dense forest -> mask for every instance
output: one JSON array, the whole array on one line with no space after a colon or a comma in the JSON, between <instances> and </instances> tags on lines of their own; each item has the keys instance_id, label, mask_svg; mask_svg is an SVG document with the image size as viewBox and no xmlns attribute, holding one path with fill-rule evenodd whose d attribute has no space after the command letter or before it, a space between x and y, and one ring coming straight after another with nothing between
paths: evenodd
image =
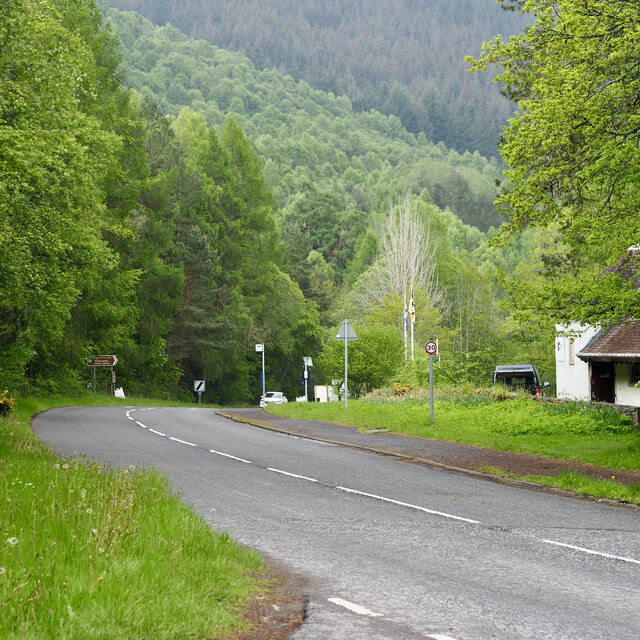
<instances>
[{"instance_id":1,"label":"dense forest","mask_svg":"<svg viewBox=\"0 0 640 640\"><path fill-rule=\"evenodd\" d=\"M157 28L137 14L112 11L108 14L124 45L127 83L141 93L155 96L165 111L176 117L185 105L205 115L208 125L220 127L229 113L240 124L264 162L267 185L273 192L278 206L285 209L304 183L330 191L343 205L369 213L385 207L390 198L427 190L433 203L443 209L448 207L464 221L485 231L501 222L493 204L501 174L495 162L489 162L476 151L460 153L430 142L424 136L409 134L396 116L385 116L375 111L356 113L348 99L321 92L276 71L258 71L244 55L225 51L201 41L192 40L173 27Z\"/></svg>"},{"instance_id":2,"label":"dense forest","mask_svg":"<svg viewBox=\"0 0 640 640\"><path fill-rule=\"evenodd\" d=\"M487 381L496 362L525 360L548 366L552 354L551 323L512 314L509 277L536 266L529 258L541 237L525 229L507 245L491 249L496 214L486 205L496 193L497 167L477 153L459 153L406 130L398 118L377 112L357 113L348 98L320 92L274 70L258 72L245 55L217 49L205 41L192 41L173 27L156 27L137 14L110 11L107 22L92 0L16 0L0 7L0 189L0 379L4 387L37 393L81 389L92 383L87 359L96 354L118 354L117 380L128 392L193 397L193 379L207 380L207 400L228 403L255 401L260 391L260 359L254 344L265 343L267 384L294 397L301 393L302 356L314 357L312 383L340 378L331 354L337 324L349 316L361 337L359 345L385 355L365 360L378 369L362 373L360 391L395 380L424 383L425 369L418 346L415 362L405 360L402 347L403 297L414 285L416 345L438 337L442 355L437 374L450 382Z\"/></svg>"},{"instance_id":3,"label":"dense forest","mask_svg":"<svg viewBox=\"0 0 640 640\"><path fill-rule=\"evenodd\" d=\"M325 0L237 0L231 3L224 0L111 0L114 7L139 12L157 25L171 24L192 38L203 39L222 48L244 52L259 69L276 69L323 91L348 97L357 112L377 111L398 117L407 131L415 134L424 133L427 139L462 152L478 150L485 157L498 156L497 142L500 130L514 110L513 104L499 94L489 75L469 75L464 56L479 54L482 43L499 33L505 36L519 32L526 23L520 13L502 11L494 0Z\"/></svg>"}]
</instances>

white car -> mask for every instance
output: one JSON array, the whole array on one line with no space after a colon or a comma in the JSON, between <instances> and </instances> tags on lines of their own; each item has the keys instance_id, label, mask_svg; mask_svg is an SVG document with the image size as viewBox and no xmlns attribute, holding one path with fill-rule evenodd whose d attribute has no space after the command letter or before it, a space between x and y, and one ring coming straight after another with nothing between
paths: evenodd
<instances>
[{"instance_id":1,"label":"white car","mask_svg":"<svg viewBox=\"0 0 640 640\"><path fill-rule=\"evenodd\" d=\"M263 396L261 397L259 407L264 408L269 404L281 404L289 402L286 397L282 392L276 391L268 392Z\"/></svg>"}]
</instances>

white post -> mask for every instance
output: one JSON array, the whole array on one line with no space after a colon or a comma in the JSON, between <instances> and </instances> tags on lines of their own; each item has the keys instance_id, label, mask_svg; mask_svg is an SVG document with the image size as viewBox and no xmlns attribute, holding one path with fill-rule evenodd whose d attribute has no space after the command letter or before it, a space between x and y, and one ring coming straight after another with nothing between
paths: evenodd
<instances>
[{"instance_id":1,"label":"white post","mask_svg":"<svg viewBox=\"0 0 640 640\"><path fill-rule=\"evenodd\" d=\"M264 399L265 393L265 353L264 346L263 344L262 355L262 395Z\"/></svg>"},{"instance_id":2,"label":"white post","mask_svg":"<svg viewBox=\"0 0 640 640\"><path fill-rule=\"evenodd\" d=\"M414 334L415 312L415 308L413 290L413 284L411 284L411 300L410 309L411 331L411 358L414 362Z\"/></svg>"},{"instance_id":3,"label":"white post","mask_svg":"<svg viewBox=\"0 0 640 640\"><path fill-rule=\"evenodd\" d=\"M407 329L408 317L406 297L406 287L404 293L404 308L403 323L404 335L405 357L405 364L407 360Z\"/></svg>"}]
</instances>

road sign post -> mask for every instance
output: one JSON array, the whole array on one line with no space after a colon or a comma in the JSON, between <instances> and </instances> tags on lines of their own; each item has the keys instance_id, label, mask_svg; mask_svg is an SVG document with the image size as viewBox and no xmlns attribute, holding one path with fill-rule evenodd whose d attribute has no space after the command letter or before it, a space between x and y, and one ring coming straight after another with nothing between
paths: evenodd
<instances>
[{"instance_id":1,"label":"road sign post","mask_svg":"<svg viewBox=\"0 0 640 640\"><path fill-rule=\"evenodd\" d=\"M348 320L346 318L342 324L340 329L335 337L336 340L340 340L344 339L345 351L345 365L344 388L345 409L347 409L348 383L347 384L348 372L348 340L357 340L358 338Z\"/></svg>"},{"instance_id":2,"label":"road sign post","mask_svg":"<svg viewBox=\"0 0 640 640\"><path fill-rule=\"evenodd\" d=\"M433 379L433 359L434 355L438 352L438 347L437 343L433 341L426 342L425 349L426 352L429 356L429 376L430 398L430 421L433 422L434 418L434 402Z\"/></svg>"},{"instance_id":3,"label":"road sign post","mask_svg":"<svg viewBox=\"0 0 640 640\"><path fill-rule=\"evenodd\" d=\"M115 374L113 367L117 364L118 360L117 355L101 355L90 357L87 361L87 366L93 367L93 375L94 381L93 388L94 394L96 390L96 367L101 366L106 366L110 367L110 395L113 395L113 390L115 382Z\"/></svg>"},{"instance_id":4,"label":"road sign post","mask_svg":"<svg viewBox=\"0 0 640 640\"><path fill-rule=\"evenodd\" d=\"M194 392L198 392L198 403L201 403L201 397L206 388L206 385L205 380L194 380Z\"/></svg>"}]
</instances>

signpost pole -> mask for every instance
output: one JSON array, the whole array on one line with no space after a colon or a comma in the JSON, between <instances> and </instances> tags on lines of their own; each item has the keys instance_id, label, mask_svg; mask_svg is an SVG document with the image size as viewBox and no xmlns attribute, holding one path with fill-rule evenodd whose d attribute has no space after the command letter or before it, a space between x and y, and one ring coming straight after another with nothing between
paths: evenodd
<instances>
[{"instance_id":1,"label":"signpost pole","mask_svg":"<svg viewBox=\"0 0 640 640\"><path fill-rule=\"evenodd\" d=\"M345 366L344 387L345 409L347 409L348 385L348 340L357 340L358 338L351 326L348 320L344 320L338 333L335 338L336 340L340 340L344 339L345 347Z\"/></svg>"},{"instance_id":2,"label":"signpost pole","mask_svg":"<svg viewBox=\"0 0 640 640\"><path fill-rule=\"evenodd\" d=\"M438 346L437 342L430 341L425 344L425 350L429 357L429 377L430 399L430 419L432 423L434 419L434 402L433 379L433 358L436 353L438 353Z\"/></svg>"},{"instance_id":3,"label":"signpost pole","mask_svg":"<svg viewBox=\"0 0 640 640\"><path fill-rule=\"evenodd\" d=\"M93 391L95 394L96 390L96 367L93 367Z\"/></svg>"},{"instance_id":4,"label":"signpost pole","mask_svg":"<svg viewBox=\"0 0 640 640\"><path fill-rule=\"evenodd\" d=\"M344 388L344 397L345 409L347 409L348 383L347 385L348 360L348 342L346 322L345 320L344 342L345 348L345 365Z\"/></svg>"},{"instance_id":5,"label":"signpost pole","mask_svg":"<svg viewBox=\"0 0 640 640\"><path fill-rule=\"evenodd\" d=\"M433 354L429 354L429 370L430 392L430 420L432 424L434 420L434 403L433 380Z\"/></svg>"}]
</instances>

